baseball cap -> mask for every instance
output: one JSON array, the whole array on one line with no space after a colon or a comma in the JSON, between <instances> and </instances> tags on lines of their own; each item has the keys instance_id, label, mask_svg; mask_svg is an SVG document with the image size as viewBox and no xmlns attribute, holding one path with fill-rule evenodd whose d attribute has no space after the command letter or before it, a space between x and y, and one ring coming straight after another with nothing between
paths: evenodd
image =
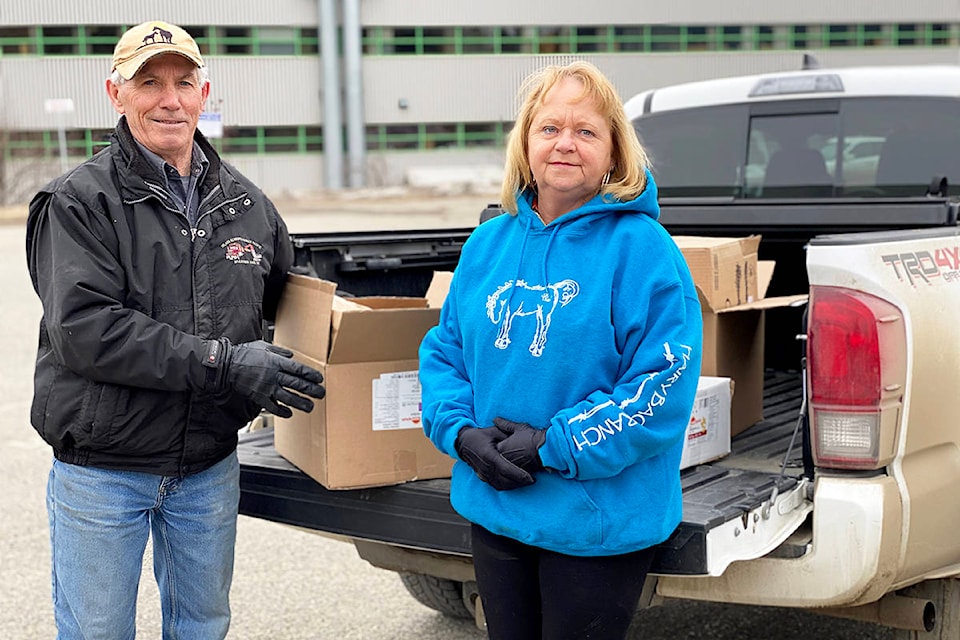
<instances>
[{"instance_id":1,"label":"baseball cap","mask_svg":"<svg viewBox=\"0 0 960 640\"><path fill-rule=\"evenodd\" d=\"M204 63L197 45L193 38L182 28L162 21L149 21L130 28L121 37L115 47L111 71L116 70L125 79L130 80L151 57L166 53L175 53L183 56L195 63L199 67L203 67Z\"/></svg>"}]
</instances>

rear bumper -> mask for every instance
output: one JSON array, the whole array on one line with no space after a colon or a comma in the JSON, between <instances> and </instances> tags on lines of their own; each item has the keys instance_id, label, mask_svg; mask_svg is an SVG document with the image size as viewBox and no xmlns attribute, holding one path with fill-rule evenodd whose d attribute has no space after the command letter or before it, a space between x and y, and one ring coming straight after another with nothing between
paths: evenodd
<instances>
[{"instance_id":1,"label":"rear bumper","mask_svg":"<svg viewBox=\"0 0 960 640\"><path fill-rule=\"evenodd\" d=\"M898 488L892 478L847 479L826 477L817 480L814 497L812 541L804 555L793 558L766 557L733 563L719 577L692 577L664 576L659 579L658 593L665 597L772 606L815 607L859 604L876 600L889 590L896 575L901 539L901 503Z\"/></svg>"}]
</instances>

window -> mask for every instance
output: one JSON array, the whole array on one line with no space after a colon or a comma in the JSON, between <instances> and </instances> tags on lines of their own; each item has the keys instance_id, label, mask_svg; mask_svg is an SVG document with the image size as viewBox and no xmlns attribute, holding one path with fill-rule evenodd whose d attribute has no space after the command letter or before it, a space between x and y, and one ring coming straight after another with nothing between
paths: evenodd
<instances>
[{"instance_id":1,"label":"window","mask_svg":"<svg viewBox=\"0 0 960 640\"><path fill-rule=\"evenodd\" d=\"M255 128L236 128L225 128L223 137L221 140L222 149L223 153L256 153L261 149L262 133Z\"/></svg>"},{"instance_id":2,"label":"window","mask_svg":"<svg viewBox=\"0 0 960 640\"><path fill-rule=\"evenodd\" d=\"M319 51L319 47L318 28L302 28L299 30L300 48L299 54L304 55L318 55Z\"/></svg>"},{"instance_id":3,"label":"window","mask_svg":"<svg viewBox=\"0 0 960 640\"><path fill-rule=\"evenodd\" d=\"M43 40L43 53L57 55L75 55L79 53L77 34L77 27L73 26L45 26L42 28Z\"/></svg>"},{"instance_id":4,"label":"window","mask_svg":"<svg viewBox=\"0 0 960 640\"><path fill-rule=\"evenodd\" d=\"M794 49L803 49L808 48L808 41L807 26L803 25L797 25L792 27L792 45Z\"/></svg>"},{"instance_id":5,"label":"window","mask_svg":"<svg viewBox=\"0 0 960 640\"><path fill-rule=\"evenodd\" d=\"M828 37L827 45L830 47L848 47L857 45L857 30L855 26L834 24L829 26L827 33Z\"/></svg>"},{"instance_id":6,"label":"window","mask_svg":"<svg viewBox=\"0 0 960 640\"><path fill-rule=\"evenodd\" d=\"M251 29L248 27L222 27L216 29L219 45L218 50L214 52L230 55L250 55L254 53L253 47L254 39L251 34Z\"/></svg>"},{"instance_id":7,"label":"window","mask_svg":"<svg viewBox=\"0 0 960 640\"><path fill-rule=\"evenodd\" d=\"M258 50L260 55L296 55L299 44L297 36L297 29L284 27L259 27L257 35Z\"/></svg>"},{"instance_id":8,"label":"window","mask_svg":"<svg viewBox=\"0 0 960 640\"><path fill-rule=\"evenodd\" d=\"M952 44L951 37L951 30L949 24L930 24L929 28L930 44L934 46L949 46Z\"/></svg>"},{"instance_id":9,"label":"window","mask_svg":"<svg viewBox=\"0 0 960 640\"><path fill-rule=\"evenodd\" d=\"M960 139L960 108L956 100L933 98L877 98L847 101L842 106L842 120L844 133L842 165L842 186L848 195L923 197L934 176L946 177L950 185L960 184L960 157L956 153Z\"/></svg>"},{"instance_id":10,"label":"window","mask_svg":"<svg viewBox=\"0 0 960 640\"><path fill-rule=\"evenodd\" d=\"M889 38L883 26L879 24L867 24L862 26L862 46L890 46Z\"/></svg>"},{"instance_id":11,"label":"window","mask_svg":"<svg viewBox=\"0 0 960 640\"><path fill-rule=\"evenodd\" d=\"M752 105L729 105L649 114L634 121L641 139L651 158L652 170L663 197L729 196L751 198L872 197L924 197L934 178L946 177L949 184L960 184L960 103L950 98L888 97L796 102L797 113L749 114Z\"/></svg>"},{"instance_id":12,"label":"window","mask_svg":"<svg viewBox=\"0 0 960 640\"><path fill-rule=\"evenodd\" d=\"M742 106L723 106L672 112L656 113L638 119L635 123L640 139L651 159L651 168L662 196L734 196L740 192L739 166L743 160L746 137L746 109Z\"/></svg>"},{"instance_id":13,"label":"window","mask_svg":"<svg viewBox=\"0 0 960 640\"><path fill-rule=\"evenodd\" d=\"M647 33L647 28L640 26L618 26L614 28L614 37L617 51L630 52L645 51L648 42Z\"/></svg>"},{"instance_id":14,"label":"window","mask_svg":"<svg viewBox=\"0 0 960 640\"><path fill-rule=\"evenodd\" d=\"M270 127L264 129L264 152L297 152L300 148L301 138L297 127Z\"/></svg>"},{"instance_id":15,"label":"window","mask_svg":"<svg viewBox=\"0 0 960 640\"><path fill-rule=\"evenodd\" d=\"M594 27L576 27L574 30L576 41L576 52L599 52L607 50L606 27Z\"/></svg>"},{"instance_id":16,"label":"window","mask_svg":"<svg viewBox=\"0 0 960 640\"><path fill-rule=\"evenodd\" d=\"M676 51L680 51L680 42L681 28L677 26L663 25L655 25L650 29L651 39L651 51L659 52Z\"/></svg>"},{"instance_id":17,"label":"window","mask_svg":"<svg viewBox=\"0 0 960 640\"><path fill-rule=\"evenodd\" d=\"M569 27L540 27L538 35L538 53L567 53L571 52L571 36Z\"/></svg>"},{"instance_id":18,"label":"window","mask_svg":"<svg viewBox=\"0 0 960 640\"><path fill-rule=\"evenodd\" d=\"M531 27L510 26L508 27L503 27L499 30L500 48L500 53L527 53L531 51L532 38L528 35L528 31L532 29Z\"/></svg>"},{"instance_id":19,"label":"window","mask_svg":"<svg viewBox=\"0 0 960 640\"><path fill-rule=\"evenodd\" d=\"M899 46L912 46L920 44L918 37L917 25L913 24L898 24L896 27L897 36L896 43Z\"/></svg>"},{"instance_id":20,"label":"window","mask_svg":"<svg viewBox=\"0 0 960 640\"><path fill-rule=\"evenodd\" d=\"M405 54L415 54L418 52L417 47L418 40L417 35L417 30L413 28L395 28L392 32L392 38L386 37L389 43L385 45L384 53Z\"/></svg>"},{"instance_id":21,"label":"window","mask_svg":"<svg viewBox=\"0 0 960 640\"><path fill-rule=\"evenodd\" d=\"M738 50L742 48L742 27L738 26L722 26L722 50Z\"/></svg>"},{"instance_id":22,"label":"window","mask_svg":"<svg viewBox=\"0 0 960 640\"><path fill-rule=\"evenodd\" d=\"M495 29L488 27L463 27L461 34L461 52L465 54L487 54L498 53L495 49L495 43L497 39L495 36Z\"/></svg>"},{"instance_id":23,"label":"window","mask_svg":"<svg viewBox=\"0 0 960 640\"><path fill-rule=\"evenodd\" d=\"M828 167L825 155L837 152L823 150L838 140L838 117L836 113L804 113L800 114L752 117L750 122L749 145L745 175L746 183L744 193L746 197L827 197L833 194L833 166Z\"/></svg>"},{"instance_id":24,"label":"window","mask_svg":"<svg viewBox=\"0 0 960 640\"><path fill-rule=\"evenodd\" d=\"M122 34L122 30L118 26L108 25L93 25L85 27L86 39L86 52L95 55L112 55L116 43Z\"/></svg>"},{"instance_id":25,"label":"window","mask_svg":"<svg viewBox=\"0 0 960 640\"><path fill-rule=\"evenodd\" d=\"M756 44L758 49L767 49L784 48L778 45L776 37L777 32L775 27L767 25L759 25L757 27Z\"/></svg>"},{"instance_id":26,"label":"window","mask_svg":"<svg viewBox=\"0 0 960 640\"><path fill-rule=\"evenodd\" d=\"M803 49L834 47L948 47L960 44L960 22L936 23L886 23L747 25L712 25L668 24L536 26L532 25L373 26L362 28L361 40L364 55L437 55L546 54L615 52L670 52ZM205 55L319 55L318 30L314 27L184 25ZM0 55L109 55L122 31L130 25L33 25L29 26L0 26Z\"/></svg>"},{"instance_id":27,"label":"window","mask_svg":"<svg viewBox=\"0 0 960 640\"><path fill-rule=\"evenodd\" d=\"M487 146L504 146L506 141L505 123L498 122L466 123L463 126L463 138L464 146L468 147Z\"/></svg>"},{"instance_id":28,"label":"window","mask_svg":"<svg viewBox=\"0 0 960 640\"><path fill-rule=\"evenodd\" d=\"M36 40L32 36L33 28L24 26L19 27L0 27L0 54L5 55L23 55L36 53Z\"/></svg>"}]
</instances>

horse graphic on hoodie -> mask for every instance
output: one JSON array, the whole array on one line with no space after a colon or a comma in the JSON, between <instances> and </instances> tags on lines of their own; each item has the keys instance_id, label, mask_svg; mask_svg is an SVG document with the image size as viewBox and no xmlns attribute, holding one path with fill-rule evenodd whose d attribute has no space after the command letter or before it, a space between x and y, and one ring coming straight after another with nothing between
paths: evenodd
<instances>
[{"instance_id":1,"label":"horse graphic on hoodie","mask_svg":"<svg viewBox=\"0 0 960 640\"><path fill-rule=\"evenodd\" d=\"M532 341L528 349L534 357L540 357L544 349L553 314L557 307L564 307L579 294L579 286L576 281L568 279L552 284L542 285L531 285L520 279L515 281L507 281L487 298L486 307L487 315L493 323L499 325L499 331L494 344L499 349L505 349L511 344L510 331L515 318L532 316L537 320ZM501 298L509 292L507 299Z\"/></svg>"}]
</instances>

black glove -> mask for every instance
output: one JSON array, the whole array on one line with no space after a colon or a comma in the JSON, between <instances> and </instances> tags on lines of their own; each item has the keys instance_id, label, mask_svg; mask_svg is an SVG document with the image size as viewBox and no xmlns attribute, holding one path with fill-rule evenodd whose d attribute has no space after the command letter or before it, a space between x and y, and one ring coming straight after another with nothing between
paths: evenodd
<instances>
[{"instance_id":1,"label":"black glove","mask_svg":"<svg viewBox=\"0 0 960 640\"><path fill-rule=\"evenodd\" d=\"M495 428L508 436L496 444L497 450L510 462L520 467L531 474L545 470L538 450L544 444L546 437L546 431L534 428L525 423L514 422L498 417L493 420Z\"/></svg>"},{"instance_id":2,"label":"black glove","mask_svg":"<svg viewBox=\"0 0 960 640\"><path fill-rule=\"evenodd\" d=\"M454 446L460 458L474 469L478 477L499 491L510 490L533 484L534 480L530 474L508 461L497 450L496 445L498 441L504 439L504 434L495 428L463 427L458 433Z\"/></svg>"},{"instance_id":3,"label":"black glove","mask_svg":"<svg viewBox=\"0 0 960 640\"><path fill-rule=\"evenodd\" d=\"M290 407L309 413L315 405L310 399L289 391L294 390L318 399L324 398L325 388L320 384L324 379L320 372L292 359L293 352L262 340L234 345L225 338L220 338L222 352L219 362L217 385L219 389L228 388L254 402L271 413L286 418L293 416Z\"/></svg>"}]
</instances>

